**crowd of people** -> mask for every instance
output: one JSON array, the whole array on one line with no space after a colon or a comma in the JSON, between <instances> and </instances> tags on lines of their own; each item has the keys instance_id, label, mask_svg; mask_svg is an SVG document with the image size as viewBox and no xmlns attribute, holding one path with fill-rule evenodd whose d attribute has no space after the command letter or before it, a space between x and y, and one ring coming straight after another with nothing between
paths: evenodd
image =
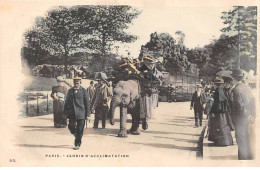
<instances>
[{"instance_id":1,"label":"crowd of people","mask_svg":"<svg viewBox=\"0 0 260 170\"><path fill-rule=\"evenodd\" d=\"M90 119L90 114L93 113L95 114L93 129L98 129L99 120L102 120L102 128L105 129L106 125L106 121L109 115L108 115L110 103L113 95L113 88L112 81L108 82L105 74L100 74L94 79L98 82L95 85L93 81L90 82L90 86L86 89L81 86L82 82L81 77L74 77L73 80L74 86L68 90L63 83L65 81L64 77L60 76L57 77L58 86L53 86L51 96L53 99L54 125L54 127L59 128L63 128L68 126L68 128L75 137L75 149L79 149L80 146L85 124L87 124ZM151 86L151 82L158 82L161 80L153 75L156 70L153 63L153 59L149 57L144 57L144 61L142 66L140 68L137 58L133 62L128 58L123 57L121 64L117 68L116 77L116 81L125 80L129 76L135 76L143 78L149 83L144 84L149 86L150 92L153 92L153 88ZM145 102L146 105L152 106L152 103ZM145 95L145 88L143 88L143 92ZM67 119L69 119L69 123L67 125Z\"/></svg>"},{"instance_id":2,"label":"crowd of people","mask_svg":"<svg viewBox=\"0 0 260 170\"><path fill-rule=\"evenodd\" d=\"M240 69L234 69L232 73L232 77L225 77L217 76L211 81L214 85L210 87L203 84L198 84L197 89L192 96L190 107L190 109L194 109L195 127L203 126L202 125L203 114L207 115L208 121L208 140L212 141L219 146L226 146L233 145L233 139L230 131L235 131L235 135L238 148L238 155L240 160L251 159L253 158L252 149L249 132L249 125L254 122L255 112L255 103L253 95L249 86L245 84L246 78L245 73ZM81 86L81 77L74 77L74 86L67 91L66 87L62 84L66 80L62 77L57 77L58 86L53 86L51 96L54 100L53 102L54 120L54 126L58 128L65 127L67 126L67 119L69 119L68 127L70 131L75 137L75 149L79 149L85 125L90 118L91 113L95 114L93 129L98 128L99 120L102 120L102 129L106 128L106 121L108 116L109 108L113 93L112 83L102 77L96 78L98 83L90 82L90 86L86 89ZM144 57L144 63L141 67L137 61L130 61L125 58L123 58L122 62L117 69L117 81L123 80L130 75L137 75L141 77L145 83L141 84L144 86L149 86L147 94L151 92L153 88L152 84L160 83L160 79L154 75L155 67L153 67L153 60L148 57ZM171 83L167 89L167 101L171 102L172 98L171 95L173 92ZM142 90L145 94L147 88L143 88Z\"/></svg>"},{"instance_id":3,"label":"crowd of people","mask_svg":"<svg viewBox=\"0 0 260 170\"><path fill-rule=\"evenodd\" d=\"M232 72L232 77L223 77L217 76L211 81L215 84L211 88L207 87L203 87L201 84L197 85L197 89L194 93L192 97L190 109L194 108L195 123L195 127L202 126L203 113L207 115L208 121L208 130L207 135L209 141L213 141L217 146L226 146L233 145L233 139L230 131L235 131L235 135L238 148L238 158L241 160L248 160L253 159L254 155L253 153L254 147L252 144L253 143L249 133L249 129L250 123L254 123L255 115L255 101L252 93L250 87L246 83L246 75L244 71L240 69L234 69Z\"/></svg>"}]
</instances>

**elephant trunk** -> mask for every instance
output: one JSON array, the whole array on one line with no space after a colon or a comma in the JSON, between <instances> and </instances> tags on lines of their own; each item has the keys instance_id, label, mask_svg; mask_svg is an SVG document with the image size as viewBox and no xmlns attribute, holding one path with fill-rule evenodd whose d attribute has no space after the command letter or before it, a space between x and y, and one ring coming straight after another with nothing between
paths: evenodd
<instances>
[{"instance_id":1,"label":"elephant trunk","mask_svg":"<svg viewBox=\"0 0 260 170\"><path fill-rule=\"evenodd\" d=\"M111 102L109 114L110 116L110 124L113 125L115 124L114 119L114 115L116 107L120 104L119 103L114 97Z\"/></svg>"}]
</instances>

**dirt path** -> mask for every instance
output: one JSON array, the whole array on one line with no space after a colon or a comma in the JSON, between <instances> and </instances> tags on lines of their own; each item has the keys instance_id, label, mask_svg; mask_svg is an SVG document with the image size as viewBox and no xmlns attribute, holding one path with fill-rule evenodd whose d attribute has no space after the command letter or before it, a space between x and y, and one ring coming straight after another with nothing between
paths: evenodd
<instances>
[{"instance_id":1,"label":"dirt path","mask_svg":"<svg viewBox=\"0 0 260 170\"><path fill-rule=\"evenodd\" d=\"M203 127L194 128L193 111L189 110L189 102L182 103L160 103L159 107L154 112L154 116L149 122L149 127L145 132L143 129L140 136L129 135L128 138L118 138L117 135L119 128L119 116L118 109L115 119L117 123L113 126L107 123L107 129L102 129L92 130L93 122L93 116L90 124L88 124L88 129L84 131L83 141L81 147L78 151L73 150L74 137L70 134L67 128L60 128L58 129L53 127L53 116L49 115L26 118L19 118L18 125L19 127L11 145L13 145L9 151L9 155L6 159L7 166L40 166L107 166L166 166L187 165L187 161L196 159L197 142ZM10 164L9 159L15 159L16 162ZM81 154L84 157L73 157ZM126 124L130 129L130 123ZM129 122L131 122L129 114ZM103 156L98 158L98 155ZM203 123L205 124L205 118ZM109 157L104 157L106 155Z\"/></svg>"}]
</instances>

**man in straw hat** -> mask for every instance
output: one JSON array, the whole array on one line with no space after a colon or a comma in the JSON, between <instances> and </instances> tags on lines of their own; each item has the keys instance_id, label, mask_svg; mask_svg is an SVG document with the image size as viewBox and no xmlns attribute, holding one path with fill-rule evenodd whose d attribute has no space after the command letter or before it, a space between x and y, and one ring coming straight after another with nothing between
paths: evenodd
<instances>
[{"instance_id":1,"label":"man in straw hat","mask_svg":"<svg viewBox=\"0 0 260 170\"><path fill-rule=\"evenodd\" d=\"M58 128L62 128L67 126L67 119L65 115L64 114L64 101L67 93L67 89L64 85L63 82L65 81L64 77L60 76L57 77L57 81L58 85L57 86L53 86L52 89L51 97L53 98L53 105L54 123L54 127Z\"/></svg>"},{"instance_id":2,"label":"man in straw hat","mask_svg":"<svg viewBox=\"0 0 260 170\"><path fill-rule=\"evenodd\" d=\"M98 83L96 86L95 92L93 96L93 99L91 103L91 112L94 112L95 109L95 117L94 124L93 128L96 129L98 128L99 120L101 116L102 120L102 128L105 129L106 125L106 121L109 109L109 104L108 104L111 99L113 95L113 93L111 89L110 85L102 76L96 78L96 81L98 81Z\"/></svg>"},{"instance_id":3,"label":"man in straw hat","mask_svg":"<svg viewBox=\"0 0 260 170\"><path fill-rule=\"evenodd\" d=\"M232 89L231 94L231 114L232 120L234 124L235 130L235 134L238 147L238 159L241 160L249 160L253 159L253 156L250 150L250 146L249 127L249 123L253 123L254 122L255 112L255 101L252 93L250 88L243 83L244 80L246 75L245 74L242 69L234 69L232 72L232 76L236 82L236 86Z\"/></svg>"},{"instance_id":4,"label":"man in straw hat","mask_svg":"<svg viewBox=\"0 0 260 170\"><path fill-rule=\"evenodd\" d=\"M197 86L197 90L194 93L192 97L190 108L192 110L193 107L194 109L195 125L195 127L198 127L199 126L198 121L198 119L201 127L202 125L203 111L205 107L205 95L203 91L202 90L202 85L198 84Z\"/></svg>"},{"instance_id":5,"label":"man in straw hat","mask_svg":"<svg viewBox=\"0 0 260 170\"><path fill-rule=\"evenodd\" d=\"M64 111L67 116L69 120L69 124L68 127L71 133L75 135L75 140L74 144L75 146L75 150L79 149L80 146L82 141L80 140L82 139L85 122L85 120L90 120L90 105L89 96L87 90L82 87L81 84L81 77L75 77L74 79L73 77L74 87L70 88L65 102Z\"/></svg>"}]
</instances>

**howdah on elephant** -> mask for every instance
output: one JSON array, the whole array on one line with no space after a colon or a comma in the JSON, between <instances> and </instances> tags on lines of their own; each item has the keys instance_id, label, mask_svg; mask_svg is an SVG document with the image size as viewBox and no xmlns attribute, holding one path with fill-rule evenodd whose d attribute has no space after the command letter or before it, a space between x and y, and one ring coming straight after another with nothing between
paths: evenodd
<instances>
[{"instance_id":1,"label":"howdah on elephant","mask_svg":"<svg viewBox=\"0 0 260 170\"><path fill-rule=\"evenodd\" d=\"M137 80L128 80L126 81L119 81L115 87L113 91L113 95L110 108L110 113L109 111L110 117L110 124L114 126L114 115L116 107L120 106L120 130L118 134L119 137L127 137L127 133L135 135L140 135L139 123L140 121L140 112L141 114L140 107L141 109L140 102L140 86ZM126 129L127 113L131 114L132 118L132 127L127 131ZM146 129L148 127L144 128L144 125L142 129ZM147 124L146 120L142 122L144 123L145 122Z\"/></svg>"}]
</instances>

